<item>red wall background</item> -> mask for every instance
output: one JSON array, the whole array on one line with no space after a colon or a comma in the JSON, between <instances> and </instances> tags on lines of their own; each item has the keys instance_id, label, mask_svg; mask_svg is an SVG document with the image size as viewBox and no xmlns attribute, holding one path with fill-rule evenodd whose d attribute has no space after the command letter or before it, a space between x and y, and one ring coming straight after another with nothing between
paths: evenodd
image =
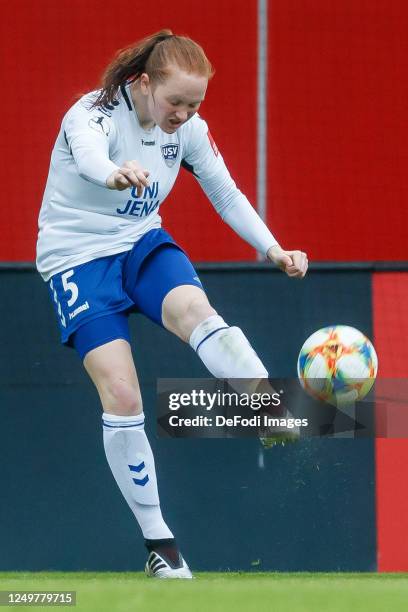
<instances>
[{"instance_id":1,"label":"red wall background","mask_svg":"<svg viewBox=\"0 0 408 612\"><path fill-rule=\"evenodd\" d=\"M385 439L376 439L377 541L378 571L391 572L408 572L408 506L407 483L408 440L395 438ZM408 306L408 272L399 273L376 273L373 277L373 306L374 340L380 359L380 367L379 374L382 378L395 379L408 377L408 322L407 318ZM404 420L408 405L398 404L393 408L400 413L400 417Z\"/></svg>"},{"instance_id":2,"label":"red wall background","mask_svg":"<svg viewBox=\"0 0 408 612\"><path fill-rule=\"evenodd\" d=\"M405 242L408 231L407 192L408 126L406 104L408 97L408 4L401 0L344 0L328 3L324 0L275 0L270 3L269 18L268 223L284 247L306 249L313 260L408 260ZM48 167L50 152L63 114L77 95L96 86L103 68L117 49L163 26L194 37L203 45L217 70L202 111L237 183L255 205L256 197L256 100L257 36L256 1L212 0L198 6L187 0L179 0L176 6L164 0L156 0L150 11L134 2L119 11L114 5L93 0L38 0L35 4L26 0L2 1L1 50L3 61L3 144L0 260L32 260L34 256L37 217ZM196 260L220 260L253 259L256 255L219 220L191 177L181 176L175 190L162 209L165 224Z\"/></svg>"},{"instance_id":3,"label":"red wall background","mask_svg":"<svg viewBox=\"0 0 408 612\"><path fill-rule=\"evenodd\" d=\"M408 131L407 110L408 88L408 3L398 0L275 0L269 4L269 123L268 138L270 158L269 169L269 222L287 242L308 251L311 260L407 260L408 210L406 203L408 192Z\"/></svg>"}]
</instances>

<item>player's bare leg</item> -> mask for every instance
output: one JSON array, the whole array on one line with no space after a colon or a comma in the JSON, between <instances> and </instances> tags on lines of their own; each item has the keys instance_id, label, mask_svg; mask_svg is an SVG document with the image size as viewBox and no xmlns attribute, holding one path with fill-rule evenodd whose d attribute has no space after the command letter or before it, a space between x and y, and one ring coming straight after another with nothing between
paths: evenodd
<instances>
[{"instance_id":1,"label":"player's bare leg","mask_svg":"<svg viewBox=\"0 0 408 612\"><path fill-rule=\"evenodd\" d=\"M84 365L98 391L103 409L103 433L105 453L112 472L119 487L141 528L149 554L146 570L147 575L162 578L191 578L191 572L179 552L172 533L165 522L161 512L153 454L144 429L144 415L140 388L129 344L126 340L118 339L93 349L87 353L84 360Z\"/></svg>"},{"instance_id":2,"label":"player's bare leg","mask_svg":"<svg viewBox=\"0 0 408 612\"><path fill-rule=\"evenodd\" d=\"M199 323L211 316L217 315L215 309L211 306L205 293L202 289L193 285L181 285L171 290L164 299L162 306L162 319L165 327L184 341L188 342L192 333Z\"/></svg>"},{"instance_id":3,"label":"player's bare leg","mask_svg":"<svg viewBox=\"0 0 408 612\"><path fill-rule=\"evenodd\" d=\"M84 366L95 385L98 391L104 413L120 416L135 416L140 414L143 410L140 388L129 343L122 339L118 339L98 347L88 352L84 359Z\"/></svg>"}]
</instances>

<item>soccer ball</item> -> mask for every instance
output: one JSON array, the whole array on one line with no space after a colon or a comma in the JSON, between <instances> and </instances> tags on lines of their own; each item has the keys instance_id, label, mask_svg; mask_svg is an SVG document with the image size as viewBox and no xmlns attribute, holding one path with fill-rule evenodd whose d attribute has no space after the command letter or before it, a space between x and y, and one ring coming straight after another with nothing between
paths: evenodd
<instances>
[{"instance_id":1,"label":"soccer ball","mask_svg":"<svg viewBox=\"0 0 408 612\"><path fill-rule=\"evenodd\" d=\"M374 347L367 337L358 330L349 326L338 325L323 328L313 333L304 343L299 354L297 366L298 376L302 386L311 396L336 406L352 403L365 397L373 385L378 369L378 360Z\"/></svg>"}]
</instances>

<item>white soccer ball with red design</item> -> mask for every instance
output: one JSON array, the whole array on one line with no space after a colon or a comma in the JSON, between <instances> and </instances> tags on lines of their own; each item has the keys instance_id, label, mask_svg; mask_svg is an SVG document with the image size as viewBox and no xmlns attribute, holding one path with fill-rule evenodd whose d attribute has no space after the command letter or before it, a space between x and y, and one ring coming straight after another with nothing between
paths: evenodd
<instances>
[{"instance_id":1,"label":"white soccer ball with red design","mask_svg":"<svg viewBox=\"0 0 408 612\"><path fill-rule=\"evenodd\" d=\"M378 358L373 345L367 337L358 330L352 327L343 325L336 325L318 330L307 339L300 350L297 367L299 380L304 389L313 397L337 406L342 404L351 403L363 399L371 388L377 375L378 365Z\"/></svg>"}]
</instances>

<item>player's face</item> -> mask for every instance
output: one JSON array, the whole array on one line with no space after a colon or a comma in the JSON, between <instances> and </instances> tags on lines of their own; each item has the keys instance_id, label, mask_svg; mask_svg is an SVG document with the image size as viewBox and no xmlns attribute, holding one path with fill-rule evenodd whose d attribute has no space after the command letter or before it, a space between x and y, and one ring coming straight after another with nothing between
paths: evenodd
<instances>
[{"instance_id":1,"label":"player's face","mask_svg":"<svg viewBox=\"0 0 408 612\"><path fill-rule=\"evenodd\" d=\"M200 105L204 98L208 82L207 78L196 74L183 71L176 67L173 67L167 79L162 83L156 85L152 84L149 85L148 107L149 113L154 122L165 132L170 134L175 132L181 125L187 121L197 112Z\"/></svg>"}]
</instances>

